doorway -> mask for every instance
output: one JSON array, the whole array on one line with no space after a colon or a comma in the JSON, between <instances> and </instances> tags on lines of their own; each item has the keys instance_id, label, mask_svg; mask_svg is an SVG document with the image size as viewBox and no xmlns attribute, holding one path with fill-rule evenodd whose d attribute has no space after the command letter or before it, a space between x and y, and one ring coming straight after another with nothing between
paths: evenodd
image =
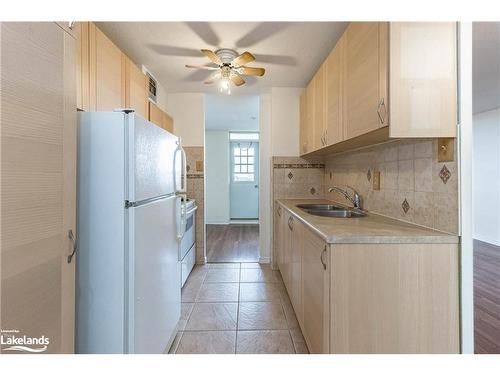
<instances>
[{"instance_id":1,"label":"doorway","mask_svg":"<svg viewBox=\"0 0 500 375\"><path fill-rule=\"evenodd\" d=\"M239 96L207 95L205 102L205 145L206 195L205 199L206 209L205 221L206 229L206 255L208 263L258 263L260 256L259 243L260 238L259 225L259 116L259 96Z\"/></svg>"}]
</instances>

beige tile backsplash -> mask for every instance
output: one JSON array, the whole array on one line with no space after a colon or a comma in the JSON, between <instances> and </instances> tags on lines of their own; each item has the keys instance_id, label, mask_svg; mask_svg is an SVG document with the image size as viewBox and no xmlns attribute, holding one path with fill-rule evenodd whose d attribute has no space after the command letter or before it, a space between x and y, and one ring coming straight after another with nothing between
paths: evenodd
<instances>
[{"instance_id":1,"label":"beige tile backsplash","mask_svg":"<svg viewBox=\"0 0 500 375\"><path fill-rule=\"evenodd\" d=\"M200 264L205 262L204 250L205 246L205 236L204 213L204 170L199 170L201 165L203 168L204 152L204 147L184 147L186 152L187 166L187 196L192 199L195 199L198 209L196 212L196 262Z\"/></svg>"},{"instance_id":2,"label":"beige tile backsplash","mask_svg":"<svg viewBox=\"0 0 500 375\"><path fill-rule=\"evenodd\" d=\"M430 139L400 140L326 157L323 162L313 162L297 157L272 157L272 172L273 200L283 198L325 198L346 204L350 204L343 196L336 192L328 193L328 187L335 185L349 185L361 194L363 207L369 211L435 229L452 233L458 233L458 174L456 161L441 163L437 161L437 140ZM372 178L374 171L380 171L380 190L372 190ZM444 165L450 171L451 177L444 183L439 174ZM405 199L409 205L408 212L404 211L402 205Z\"/></svg>"},{"instance_id":3,"label":"beige tile backsplash","mask_svg":"<svg viewBox=\"0 0 500 375\"><path fill-rule=\"evenodd\" d=\"M273 178L272 182L273 186L273 200L283 198L324 198L324 163L309 162L299 157L273 157L272 162Z\"/></svg>"},{"instance_id":4,"label":"beige tile backsplash","mask_svg":"<svg viewBox=\"0 0 500 375\"><path fill-rule=\"evenodd\" d=\"M427 139L421 140L401 140L332 156L325 158L325 198L332 199L339 202L348 203L339 193L327 193L328 187L334 185L349 185L358 191L363 199L363 207L370 211L428 227L452 233L458 233L458 190L457 161L441 163L437 161L437 140ZM380 191L373 190L369 177L375 171L380 171ZM445 164L452 175L445 184L438 174ZM405 213L401 205L406 198L410 209Z\"/></svg>"}]
</instances>

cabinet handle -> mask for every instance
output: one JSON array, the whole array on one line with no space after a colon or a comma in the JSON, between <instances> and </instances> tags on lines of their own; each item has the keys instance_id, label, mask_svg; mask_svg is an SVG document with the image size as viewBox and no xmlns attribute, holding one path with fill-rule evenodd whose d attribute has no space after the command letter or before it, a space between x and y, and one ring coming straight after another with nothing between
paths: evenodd
<instances>
[{"instance_id":1,"label":"cabinet handle","mask_svg":"<svg viewBox=\"0 0 500 375\"><path fill-rule=\"evenodd\" d=\"M327 246L325 244L323 251L321 253L320 260L323 266L324 270L328 269L327 268L327 266L324 260L323 259L323 255L326 254L327 250Z\"/></svg>"},{"instance_id":2,"label":"cabinet handle","mask_svg":"<svg viewBox=\"0 0 500 375\"><path fill-rule=\"evenodd\" d=\"M72 252L67 258L67 262L68 264L71 263L72 259L76 253L77 251L77 240L73 233L74 232L70 229L68 232L68 237L72 243L72 248L73 246Z\"/></svg>"},{"instance_id":3,"label":"cabinet handle","mask_svg":"<svg viewBox=\"0 0 500 375\"><path fill-rule=\"evenodd\" d=\"M377 110L377 113L380 121L382 125L385 123L385 116L382 116L381 109L383 106L385 110L385 105L384 98L380 99Z\"/></svg>"},{"instance_id":4,"label":"cabinet handle","mask_svg":"<svg viewBox=\"0 0 500 375\"><path fill-rule=\"evenodd\" d=\"M278 206L277 208L277 212L280 217L281 217L281 206Z\"/></svg>"},{"instance_id":5,"label":"cabinet handle","mask_svg":"<svg viewBox=\"0 0 500 375\"><path fill-rule=\"evenodd\" d=\"M293 218L291 217L289 217L288 222L288 226L291 231L293 231Z\"/></svg>"},{"instance_id":6,"label":"cabinet handle","mask_svg":"<svg viewBox=\"0 0 500 375\"><path fill-rule=\"evenodd\" d=\"M75 25L75 21L69 21L68 23L68 27L70 30L74 30L73 29Z\"/></svg>"}]
</instances>

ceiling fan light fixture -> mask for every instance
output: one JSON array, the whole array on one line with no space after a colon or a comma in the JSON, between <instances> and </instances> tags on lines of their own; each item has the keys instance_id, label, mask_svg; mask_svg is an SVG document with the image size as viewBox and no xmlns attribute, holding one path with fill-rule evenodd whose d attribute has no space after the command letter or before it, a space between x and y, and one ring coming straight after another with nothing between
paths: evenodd
<instances>
[{"instance_id":1,"label":"ceiling fan light fixture","mask_svg":"<svg viewBox=\"0 0 500 375\"><path fill-rule=\"evenodd\" d=\"M230 94L230 83L229 78L223 77L220 81L220 86L219 90L222 94L222 92L226 92L229 96Z\"/></svg>"}]
</instances>

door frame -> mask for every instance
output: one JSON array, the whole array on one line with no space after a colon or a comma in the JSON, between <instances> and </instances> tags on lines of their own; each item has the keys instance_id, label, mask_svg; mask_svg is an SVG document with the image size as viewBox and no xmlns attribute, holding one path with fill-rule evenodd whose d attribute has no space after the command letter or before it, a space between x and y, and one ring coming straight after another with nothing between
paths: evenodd
<instances>
[{"instance_id":1,"label":"door frame","mask_svg":"<svg viewBox=\"0 0 500 375\"><path fill-rule=\"evenodd\" d=\"M472 150L473 145L472 132L472 22L459 22L457 29L458 77L458 143L459 185L459 220L461 240L460 247L460 325L461 353L474 354L474 309L473 286L473 250L472 227Z\"/></svg>"}]
</instances>

